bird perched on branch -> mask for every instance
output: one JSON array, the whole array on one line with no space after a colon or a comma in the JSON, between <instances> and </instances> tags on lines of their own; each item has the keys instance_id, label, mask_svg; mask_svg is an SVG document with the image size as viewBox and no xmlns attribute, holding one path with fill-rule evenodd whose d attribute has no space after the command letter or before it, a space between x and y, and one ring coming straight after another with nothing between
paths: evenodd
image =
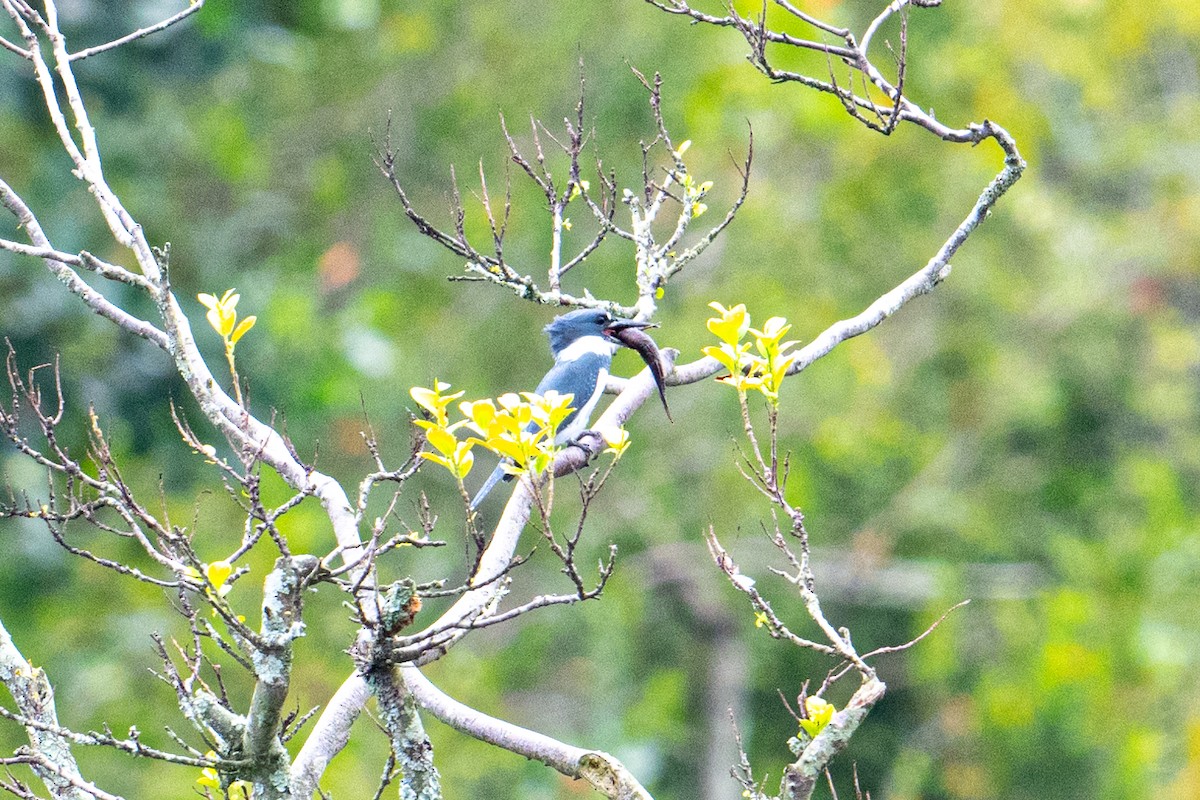
<instances>
[{"instance_id":1,"label":"bird perched on branch","mask_svg":"<svg viewBox=\"0 0 1200 800\"><path fill-rule=\"evenodd\" d=\"M603 309L579 309L557 317L544 328L555 363L535 389L535 393L543 396L550 391L574 395L573 409L560 425L555 437L555 444L575 442L587 429L593 412L603 391L614 353L621 345L636 350L651 368L665 407L662 372L657 348L643 329L657 326L652 323L614 317ZM469 507L475 510L500 480L511 480L512 476L499 465L473 498Z\"/></svg>"}]
</instances>

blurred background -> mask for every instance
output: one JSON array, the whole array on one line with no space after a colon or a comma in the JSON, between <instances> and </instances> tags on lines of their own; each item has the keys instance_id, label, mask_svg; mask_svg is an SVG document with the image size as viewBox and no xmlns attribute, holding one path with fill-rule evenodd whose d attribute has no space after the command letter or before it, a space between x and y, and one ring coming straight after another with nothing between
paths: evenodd
<instances>
[{"instance_id":1,"label":"blurred background","mask_svg":"<svg viewBox=\"0 0 1200 800\"><path fill-rule=\"evenodd\" d=\"M1200 362L1200 6L1191 0L994 0L912 12L908 94L953 127L992 118L1014 134L1030 169L958 255L945 285L784 385L781 438L792 459L790 499L806 510L826 612L865 650L911 639L957 601L972 599L916 648L877 661L890 690L832 770L842 796L850 796L852 763L874 798L1188 798L1200 796L1200 517L1196 379ZM491 286L447 282L462 263L416 233L371 159L388 126L411 197L430 218L448 225L451 164L469 203L480 163L494 192L512 172L515 211L505 253L527 272L544 272L551 230L537 195L507 163L497 115L526 143L530 114L555 127L577 101L581 60L598 150L624 187L640 180L640 139L654 136L646 95L629 68L664 75L664 114L696 177L713 180L708 221L735 198L750 126L757 150L749 200L725 236L665 289L656 340L693 358L707 342L707 302L746 303L756 322L785 315L802 341L858 310L928 261L1002 164L998 148L950 146L910 126L885 139L850 120L835 99L767 81L748 65L737 33L691 26L639 2L390 0L210 1L197 17L167 32L76 65L112 185L155 243L170 242L173 286L198 323L197 293L237 288L258 325L237 348L255 410L278 415L299 452L351 485L373 468L359 433L370 421L392 466L407 454L408 388L441 379L475 398L533 386L550 363L540 329L554 314ZM758 775L776 787L796 725L780 703L832 664L771 640L710 562L701 537L710 525L797 631L813 633L761 534L770 512L735 469L740 432L733 392L708 382L670 392L675 425L651 402L630 423L633 445L588 517L586 564L618 544L618 571L601 601L543 611L472 637L427 672L449 694L489 713L622 758L660 799L734 797L732 707ZM153 499L161 479L171 520L194 531L202 558L222 558L239 538L243 518L208 466L180 442L163 399L172 396L208 440L217 442L161 353L90 315L35 261L0 253L0 328L25 368L60 357L71 414L63 437L82 453L86 405L93 403L130 480ZM170 688L156 680L149 632L187 633L161 593L64 554L39 525L0 521L0 616L25 654L54 680L62 722L78 729L139 725L149 743L169 747L162 725L185 731ZM124 262L53 136L24 61L0 51L0 173L31 205L57 247ZM428 722L448 798L563 798L593 795L544 768ZM339 595L325 587L308 601L309 636L298 647L294 702L302 711L324 702L348 673L353 629ZM461 513L449 475L430 468L410 488L399 513L412 523L417 489L439 509L443 551L393 554L383 569L422 580L462 573ZM74 48L100 43L177 11L178 3L63 0L64 27ZM195 771L81 750L87 777L125 796L189 795ZM366 717L323 783L334 797L365 797L376 785L387 741ZM566 288L631 302L632 251L614 243L569 276ZM325 552L332 540L319 506L305 502L282 523L295 548ZM861 32L879 2L812 0L804 9ZM546 552L522 570L516 593L569 589ZM43 498L45 475L0 445L2 480ZM264 548L232 596L252 616L272 554ZM137 552L80 526L70 536L110 557L137 561ZM117 286L105 291L147 316L153 309ZM196 330L216 366L221 343L202 323ZM576 507L564 482L558 509L565 527ZM5 725L0 750L20 745L20 731ZM824 77L825 62L780 57ZM244 699L250 684L228 672L231 693ZM632 375L638 358L622 354L615 371ZM480 209L470 206L469 229L484 234ZM6 218L0 236L22 238Z\"/></svg>"}]
</instances>

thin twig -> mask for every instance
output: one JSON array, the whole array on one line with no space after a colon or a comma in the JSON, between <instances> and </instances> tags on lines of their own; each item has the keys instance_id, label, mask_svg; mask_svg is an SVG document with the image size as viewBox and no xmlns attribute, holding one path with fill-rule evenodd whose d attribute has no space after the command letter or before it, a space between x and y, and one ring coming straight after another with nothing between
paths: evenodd
<instances>
[{"instance_id":1,"label":"thin twig","mask_svg":"<svg viewBox=\"0 0 1200 800\"><path fill-rule=\"evenodd\" d=\"M79 51L70 55L68 60L72 62L87 58L93 55L110 50L165 29L179 22L197 12L203 7L205 0L189 0L189 6L166 19L104 44L95 46Z\"/></svg>"}]
</instances>

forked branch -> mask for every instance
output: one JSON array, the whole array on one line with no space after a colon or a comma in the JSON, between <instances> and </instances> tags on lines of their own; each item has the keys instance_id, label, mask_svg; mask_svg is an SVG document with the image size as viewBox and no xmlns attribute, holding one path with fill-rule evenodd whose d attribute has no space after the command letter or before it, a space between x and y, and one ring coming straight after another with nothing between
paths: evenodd
<instances>
[{"instance_id":1,"label":"forked branch","mask_svg":"<svg viewBox=\"0 0 1200 800\"><path fill-rule=\"evenodd\" d=\"M695 180L683 159L691 141L674 144L661 111L661 77L650 79L634 69L634 75L647 91L655 125L655 137L641 144L644 166L639 187L619 189L615 176L608 173L598 155L595 160L595 185L584 177L584 154L593 136L586 126L583 82L573 118L563 118L563 134L556 133L536 118L530 120L530 145L519 144L502 114L500 125L512 162L544 194L550 224L551 242L544 289L532 271L512 265L505 259L503 241L509 229L511 195L506 186L503 214L498 214L481 168L479 196L491 238L486 250L473 245L465 227L467 214L452 171L452 199L453 229L440 228L417 209L404 189L388 131L375 162L396 191L404 214L420 232L465 261L464 274L450 279L489 282L509 289L522 298L547 305L602 308L620 316L650 319L657 310L657 302L669 280L705 251L730 224L747 197L753 152L753 136L743 163L736 168L741 178L739 193L721 220L698 236L687 236L707 207L705 201L713 182ZM637 290L637 301L629 305L595 297L585 290L581 296L563 291L563 276L580 266L613 236L634 246L634 284ZM591 234L568 255L567 244L575 225L567 214L572 206L590 216ZM566 181L555 178L555 159L565 158ZM628 208L629 224L619 223L616 212L620 203Z\"/></svg>"}]
</instances>

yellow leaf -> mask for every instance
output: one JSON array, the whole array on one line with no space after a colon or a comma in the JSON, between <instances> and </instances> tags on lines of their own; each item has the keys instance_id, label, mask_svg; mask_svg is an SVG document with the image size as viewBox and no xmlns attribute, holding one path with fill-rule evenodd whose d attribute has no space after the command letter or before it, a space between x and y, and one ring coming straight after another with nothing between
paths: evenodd
<instances>
[{"instance_id":1,"label":"yellow leaf","mask_svg":"<svg viewBox=\"0 0 1200 800\"><path fill-rule=\"evenodd\" d=\"M220 559L205 566L205 574L210 583L219 590L223 587L233 572L233 566L228 562Z\"/></svg>"},{"instance_id":2,"label":"yellow leaf","mask_svg":"<svg viewBox=\"0 0 1200 800\"><path fill-rule=\"evenodd\" d=\"M237 325L230 337L231 343L236 343L247 332L253 327L256 322L256 316L252 315L243 319L241 323Z\"/></svg>"},{"instance_id":3,"label":"yellow leaf","mask_svg":"<svg viewBox=\"0 0 1200 800\"><path fill-rule=\"evenodd\" d=\"M728 309L714 301L708 305L720 313L720 317L710 318L707 322L708 329L721 340L730 344L736 344L742 339L750 324L750 319L744 304L740 304Z\"/></svg>"},{"instance_id":4,"label":"yellow leaf","mask_svg":"<svg viewBox=\"0 0 1200 800\"><path fill-rule=\"evenodd\" d=\"M410 390L410 396L420 405L430 411L436 413L438 406L436 402L438 395L435 391L422 387L412 387Z\"/></svg>"},{"instance_id":5,"label":"yellow leaf","mask_svg":"<svg viewBox=\"0 0 1200 800\"><path fill-rule=\"evenodd\" d=\"M235 309L240 297L234 289L230 289L219 299L212 295L205 293L198 294L197 299L209 310L206 317L210 325L224 338L228 338L232 332L236 319L236 313Z\"/></svg>"},{"instance_id":6,"label":"yellow leaf","mask_svg":"<svg viewBox=\"0 0 1200 800\"><path fill-rule=\"evenodd\" d=\"M220 789L220 783L218 773L214 767L204 767L201 772L201 776L197 779L196 783L202 786L212 789ZM205 753L204 758L214 760L218 757L215 752L211 750Z\"/></svg>"},{"instance_id":7,"label":"yellow leaf","mask_svg":"<svg viewBox=\"0 0 1200 800\"><path fill-rule=\"evenodd\" d=\"M455 452L457 441L455 436L444 428L440 427L432 427L428 429L426 436L430 444L443 454L449 456Z\"/></svg>"},{"instance_id":8,"label":"yellow leaf","mask_svg":"<svg viewBox=\"0 0 1200 800\"><path fill-rule=\"evenodd\" d=\"M533 420L533 408L528 404L521 404L514 409L513 415L519 427L523 429Z\"/></svg>"},{"instance_id":9,"label":"yellow leaf","mask_svg":"<svg viewBox=\"0 0 1200 800\"><path fill-rule=\"evenodd\" d=\"M703 353L719 361L732 374L741 372L742 360L742 353L734 350L729 344L724 344L719 346L706 346L701 349Z\"/></svg>"},{"instance_id":10,"label":"yellow leaf","mask_svg":"<svg viewBox=\"0 0 1200 800\"><path fill-rule=\"evenodd\" d=\"M533 393L521 393L526 397L530 410L530 418L544 428L550 431L556 430L560 422L568 416L573 409L571 405L574 399L574 393L562 394L554 390L549 390L544 397Z\"/></svg>"},{"instance_id":11,"label":"yellow leaf","mask_svg":"<svg viewBox=\"0 0 1200 800\"><path fill-rule=\"evenodd\" d=\"M765 334L777 341L792 327L787 322L785 318L776 316L769 318L763 330Z\"/></svg>"},{"instance_id":12,"label":"yellow leaf","mask_svg":"<svg viewBox=\"0 0 1200 800\"><path fill-rule=\"evenodd\" d=\"M462 402L459 407L462 414L472 423L472 427L480 433L486 436L488 430L494 422L497 413L494 403L489 399L474 402L466 401Z\"/></svg>"},{"instance_id":13,"label":"yellow leaf","mask_svg":"<svg viewBox=\"0 0 1200 800\"><path fill-rule=\"evenodd\" d=\"M229 787L230 798L239 797L243 800L249 800L252 796L253 784L244 780L239 780L231 783Z\"/></svg>"},{"instance_id":14,"label":"yellow leaf","mask_svg":"<svg viewBox=\"0 0 1200 800\"><path fill-rule=\"evenodd\" d=\"M449 395L442 395L443 390L450 389L450 385L435 379L434 390L422 387L414 387L410 389L410 396L420 405L433 414L440 426L445 427L449 424L445 410L451 402L462 396L464 392L460 392Z\"/></svg>"},{"instance_id":15,"label":"yellow leaf","mask_svg":"<svg viewBox=\"0 0 1200 800\"><path fill-rule=\"evenodd\" d=\"M206 318L211 327L221 335L223 324L222 316L219 308L215 307L207 311Z\"/></svg>"},{"instance_id":16,"label":"yellow leaf","mask_svg":"<svg viewBox=\"0 0 1200 800\"><path fill-rule=\"evenodd\" d=\"M422 451L419 456L442 466L453 472L453 467L449 460L444 457L428 451Z\"/></svg>"},{"instance_id":17,"label":"yellow leaf","mask_svg":"<svg viewBox=\"0 0 1200 800\"><path fill-rule=\"evenodd\" d=\"M618 427L616 428L606 428L601 432L608 446L605 451L613 454L619 458L628 449L630 442L630 436L627 430Z\"/></svg>"},{"instance_id":18,"label":"yellow leaf","mask_svg":"<svg viewBox=\"0 0 1200 800\"><path fill-rule=\"evenodd\" d=\"M456 476L461 480L466 478L474 464L474 455L470 450L468 445L466 451L461 453L461 448L468 444L464 442L460 444L460 452L456 452L455 457L456 468L455 471Z\"/></svg>"},{"instance_id":19,"label":"yellow leaf","mask_svg":"<svg viewBox=\"0 0 1200 800\"><path fill-rule=\"evenodd\" d=\"M216 770L210 767L202 768L200 777L195 781L198 785L215 790L220 790L220 785L219 778Z\"/></svg>"},{"instance_id":20,"label":"yellow leaf","mask_svg":"<svg viewBox=\"0 0 1200 800\"><path fill-rule=\"evenodd\" d=\"M218 318L218 324L217 331L223 338L228 338L231 334L236 321L236 313L230 308L223 306L219 306L215 311ZM213 312L209 312L209 320L211 325Z\"/></svg>"},{"instance_id":21,"label":"yellow leaf","mask_svg":"<svg viewBox=\"0 0 1200 800\"><path fill-rule=\"evenodd\" d=\"M815 738L820 731L829 724L836 709L833 705L819 697L810 696L805 699L805 710L808 718L799 721L802 729L810 736Z\"/></svg>"},{"instance_id":22,"label":"yellow leaf","mask_svg":"<svg viewBox=\"0 0 1200 800\"><path fill-rule=\"evenodd\" d=\"M490 449L500 455L511 458L518 461L523 461L525 454L522 449L518 444L510 440L501 438L487 440L485 444Z\"/></svg>"}]
</instances>

